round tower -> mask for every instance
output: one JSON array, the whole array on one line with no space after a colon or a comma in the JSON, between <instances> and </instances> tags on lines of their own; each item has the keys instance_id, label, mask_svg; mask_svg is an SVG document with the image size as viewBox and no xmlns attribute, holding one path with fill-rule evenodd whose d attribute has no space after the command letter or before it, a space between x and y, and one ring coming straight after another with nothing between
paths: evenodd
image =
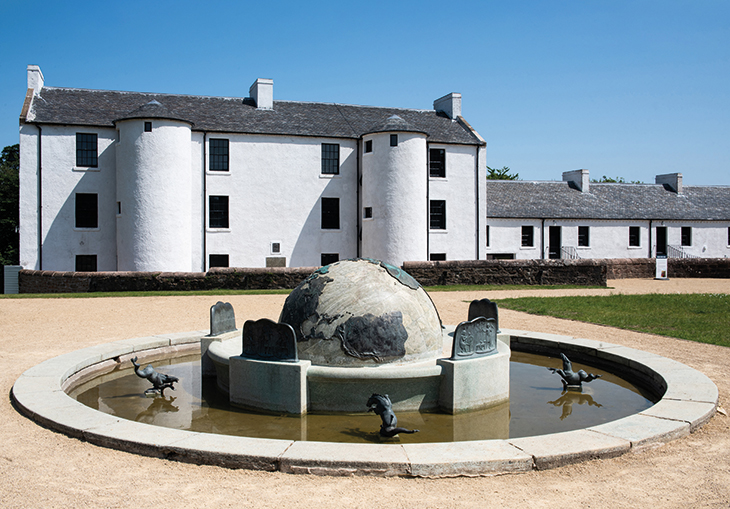
<instances>
[{"instance_id":1,"label":"round tower","mask_svg":"<svg viewBox=\"0 0 730 509\"><path fill-rule=\"evenodd\" d=\"M393 115L382 125L363 135L362 182L362 235L361 250L362 256L381 260L399 267L405 261L427 260L428 220L428 204L427 200L428 180L426 133L414 128L399 116Z\"/></svg>"},{"instance_id":2,"label":"round tower","mask_svg":"<svg viewBox=\"0 0 730 509\"><path fill-rule=\"evenodd\" d=\"M114 122L119 132L116 155L117 211L117 265L119 271L192 271L192 228L191 123L174 114L157 101L154 100Z\"/></svg>"}]
</instances>

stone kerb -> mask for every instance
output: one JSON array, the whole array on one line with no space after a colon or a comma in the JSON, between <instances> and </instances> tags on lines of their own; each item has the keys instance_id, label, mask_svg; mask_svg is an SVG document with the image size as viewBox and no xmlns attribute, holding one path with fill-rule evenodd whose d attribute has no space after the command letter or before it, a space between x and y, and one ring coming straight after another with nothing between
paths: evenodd
<instances>
[{"instance_id":1,"label":"stone kerb","mask_svg":"<svg viewBox=\"0 0 730 509\"><path fill-rule=\"evenodd\" d=\"M653 406L639 413L619 420L585 429L555 434L511 439L429 444L340 444L225 436L163 428L117 418L94 410L72 399L64 392L92 373L100 374L133 357L175 356L198 348L200 339L207 331L163 335L125 340L75 351L46 361L24 372L12 387L11 397L23 414L47 427L98 445L156 457L236 468L328 475L385 475L428 476L479 475L551 468L588 459L613 457L634 449L679 438L699 428L714 415L718 401L717 387L702 373L669 359L608 343L556 335L503 330L515 342L560 348L568 353L592 351L619 360L626 366L643 366L643 370L664 381L666 391L663 398Z\"/></svg>"}]
</instances>

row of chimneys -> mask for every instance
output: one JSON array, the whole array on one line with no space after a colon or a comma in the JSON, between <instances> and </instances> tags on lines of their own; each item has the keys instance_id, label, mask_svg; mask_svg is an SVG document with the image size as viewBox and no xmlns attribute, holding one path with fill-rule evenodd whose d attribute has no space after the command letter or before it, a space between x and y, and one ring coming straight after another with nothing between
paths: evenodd
<instances>
[{"instance_id":1,"label":"row of chimneys","mask_svg":"<svg viewBox=\"0 0 730 509\"><path fill-rule=\"evenodd\" d=\"M588 193L590 185L589 172L586 168L585 169L563 172L562 176L562 180L573 184L576 188L582 192ZM682 194L683 182L682 184L683 177L681 173L669 173L655 176L655 183L663 185L670 188L674 192L678 194Z\"/></svg>"},{"instance_id":2,"label":"row of chimneys","mask_svg":"<svg viewBox=\"0 0 730 509\"><path fill-rule=\"evenodd\" d=\"M251 86L249 90L249 96L255 103L258 109L273 109L273 79L268 79L258 78ZM453 120L457 119L461 114L461 94L457 93L450 93L434 101L434 109L438 112L442 112ZM33 90L34 94L38 95L43 87L44 83L44 78L39 66L35 65L27 65L27 78L28 88Z\"/></svg>"}]
</instances>

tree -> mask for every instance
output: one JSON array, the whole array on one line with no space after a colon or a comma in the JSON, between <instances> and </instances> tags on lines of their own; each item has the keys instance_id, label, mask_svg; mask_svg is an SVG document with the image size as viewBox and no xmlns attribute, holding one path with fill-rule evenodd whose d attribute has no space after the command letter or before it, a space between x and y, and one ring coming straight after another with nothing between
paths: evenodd
<instances>
[{"instance_id":1,"label":"tree","mask_svg":"<svg viewBox=\"0 0 730 509\"><path fill-rule=\"evenodd\" d=\"M600 179L596 180L597 179L591 179L591 182L598 183L626 183L623 177L608 177L604 174ZM636 184L642 184L642 181L632 181L629 183Z\"/></svg>"},{"instance_id":2,"label":"tree","mask_svg":"<svg viewBox=\"0 0 730 509\"><path fill-rule=\"evenodd\" d=\"M0 159L0 265L17 265L19 261L19 236L18 232L19 216L19 144L4 147Z\"/></svg>"},{"instance_id":3,"label":"tree","mask_svg":"<svg viewBox=\"0 0 730 509\"><path fill-rule=\"evenodd\" d=\"M495 169L487 166L488 173L486 178L489 180L519 180L519 173L510 174L510 168L505 166L500 169Z\"/></svg>"}]
</instances>

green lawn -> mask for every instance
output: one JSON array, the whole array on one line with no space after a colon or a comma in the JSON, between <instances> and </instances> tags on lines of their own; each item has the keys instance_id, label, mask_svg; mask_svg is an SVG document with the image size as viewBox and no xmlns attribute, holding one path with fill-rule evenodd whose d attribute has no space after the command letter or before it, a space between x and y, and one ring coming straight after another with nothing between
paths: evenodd
<instances>
[{"instance_id":1,"label":"green lawn","mask_svg":"<svg viewBox=\"0 0 730 509\"><path fill-rule=\"evenodd\" d=\"M500 307L540 315L545 315L672 337L725 346L730 346L730 294L647 294L645 295L626 295L536 298L530 297L496 300Z\"/></svg>"}]
</instances>

